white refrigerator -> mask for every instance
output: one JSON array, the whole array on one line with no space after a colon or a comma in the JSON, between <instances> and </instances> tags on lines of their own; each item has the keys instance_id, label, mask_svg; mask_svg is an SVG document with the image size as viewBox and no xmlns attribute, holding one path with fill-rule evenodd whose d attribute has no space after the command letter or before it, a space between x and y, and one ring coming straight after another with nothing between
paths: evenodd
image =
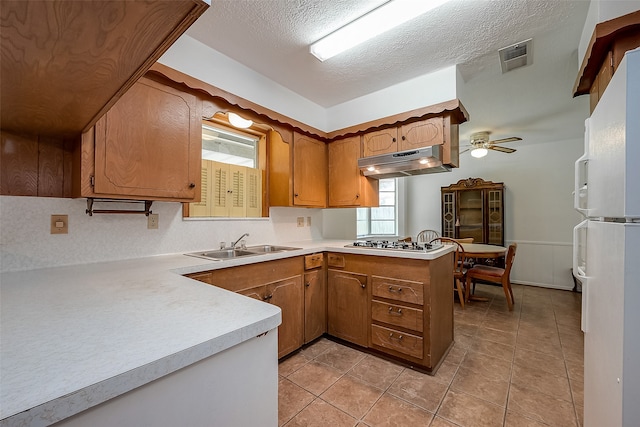
<instances>
[{"instance_id":1,"label":"white refrigerator","mask_svg":"<svg viewBox=\"0 0 640 427\"><path fill-rule=\"evenodd\" d=\"M574 229L574 273L582 282L582 328L585 340L584 357L584 427L640 427L640 49L627 52L585 127L585 153L576 163L575 207L587 218Z\"/></svg>"}]
</instances>

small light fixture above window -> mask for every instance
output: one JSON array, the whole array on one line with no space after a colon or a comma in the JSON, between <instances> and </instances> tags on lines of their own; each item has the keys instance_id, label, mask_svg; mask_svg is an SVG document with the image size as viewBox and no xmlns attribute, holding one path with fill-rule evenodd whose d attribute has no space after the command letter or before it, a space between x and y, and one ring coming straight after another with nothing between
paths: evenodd
<instances>
[{"instance_id":1,"label":"small light fixture above window","mask_svg":"<svg viewBox=\"0 0 640 427\"><path fill-rule=\"evenodd\" d=\"M488 154L488 150L485 148L475 148L471 150L470 154L475 158L481 158L487 155Z\"/></svg>"},{"instance_id":2,"label":"small light fixture above window","mask_svg":"<svg viewBox=\"0 0 640 427\"><path fill-rule=\"evenodd\" d=\"M445 3L450 0L392 0L358 18L314 43L310 47L310 53L317 57L320 61L324 61L338 54L427 12Z\"/></svg>"},{"instance_id":3,"label":"small light fixture above window","mask_svg":"<svg viewBox=\"0 0 640 427\"><path fill-rule=\"evenodd\" d=\"M228 112L228 119L231 125L232 125L237 128L242 128L242 129L251 127L253 125L253 121L251 120L245 119L238 115L238 114L232 112Z\"/></svg>"}]
</instances>

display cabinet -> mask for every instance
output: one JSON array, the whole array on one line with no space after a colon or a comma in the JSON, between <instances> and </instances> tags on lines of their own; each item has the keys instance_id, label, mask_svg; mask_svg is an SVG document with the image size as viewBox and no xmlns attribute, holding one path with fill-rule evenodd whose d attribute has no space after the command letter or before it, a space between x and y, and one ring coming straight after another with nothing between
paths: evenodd
<instances>
[{"instance_id":1,"label":"display cabinet","mask_svg":"<svg viewBox=\"0 0 640 427\"><path fill-rule=\"evenodd\" d=\"M485 181L480 178L468 178L446 187L441 187L442 207L442 236L453 238L473 238L475 243L483 243L504 246L504 184Z\"/></svg>"}]
</instances>

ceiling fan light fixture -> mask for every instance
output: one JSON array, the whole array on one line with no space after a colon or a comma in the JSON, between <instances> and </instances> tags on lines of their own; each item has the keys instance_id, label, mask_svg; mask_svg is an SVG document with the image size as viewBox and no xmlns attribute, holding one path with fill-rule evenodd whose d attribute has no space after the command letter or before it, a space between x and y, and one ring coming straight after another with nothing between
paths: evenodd
<instances>
[{"instance_id":1,"label":"ceiling fan light fixture","mask_svg":"<svg viewBox=\"0 0 640 427\"><path fill-rule=\"evenodd\" d=\"M475 158L481 158L487 155L488 154L488 150L485 148L481 148L483 147L479 148L475 148L471 150L470 154Z\"/></svg>"},{"instance_id":2,"label":"ceiling fan light fixture","mask_svg":"<svg viewBox=\"0 0 640 427\"><path fill-rule=\"evenodd\" d=\"M243 118L237 114L229 111L228 115L228 119L230 124L237 128L241 128L243 129L251 127L253 125L253 121L248 119Z\"/></svg>"},{"instance_id":3,"label":"ceiling fan light fixture","mask_svg":"<svg viewBox=\"0 0 640 427\"><path fill-rule=\"evenodd\" d=\"M422 0L418 2L414 0L392 0L369 12L310 45L310 51L319 61L324 61L338 54L406 22L451 0Z\"/></svg>"}]
</instances>

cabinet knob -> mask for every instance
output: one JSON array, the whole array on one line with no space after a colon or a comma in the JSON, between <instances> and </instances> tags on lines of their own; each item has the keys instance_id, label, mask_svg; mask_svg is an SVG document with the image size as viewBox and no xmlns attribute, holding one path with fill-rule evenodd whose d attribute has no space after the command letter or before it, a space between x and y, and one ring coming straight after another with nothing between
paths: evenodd
<instances>
[{"instance_id":1,"label":"cabinet knob","mask_svg":"<svg viewBox=\"0 0 640 427\"><path fill-rule=\"evenodd\" d=\"M394 138L396 137L392 138L392 142L396 142L396 138Z\"/></svg>"},{"instance_id":2,"label":"cabinet knob","mask_svg":"<svg viewBox=\"0 0 640 427\"><path fill-rule=\"evenodd\" d=\"M355 198L356 197L357 200L359 198L359 194L356 194Z\"/></svg>"},{"instance_id":3,"label":"cabinet knob","mask_svg":"<svg viewBox=\"0 0 640 427\"><path fill-rule=\"evenodd\" d=\"M366 284L361 284L361 288L364 289L366 288Z\"/></svg>"},{"instance_id":4,"label":"cabinet knob","mask_svg":"<svg viewBox=\"0 0 640 427\"><path fill-rule=\"evenodd\" d=\"M407 139L406 138L404 135L401 137L403 141Z\"/></svg>"},{"instance_id":5,"label":"cabinet knob","mask_svg":"<svg viewBox=\"0 0 640 427\"><path fill-rule=\"evenodd\" d=\"M294 197L298 197L298 193L296 193L295 192Z\"/></svg>"},{"instance_id":6,"label":"cabinet knob","mask_svg":"<svg viewBox=\"0 0 640 427\"><path fill-rule=\"evenodd\" d=\"M196 184L194 183L190 183L189 186L189 188L195 188Z\"/></svg>"},{"instance_id":7,"label":"cabinet knob","mask_svg":"<svg viewBox=\"0 0 640 427\"><path fill-rule=\"evenodd\" d=\"M310 286L310 282L306 281L308 282L305 282L305 286L308 287Z\"/></svg>"}]
</instances>

